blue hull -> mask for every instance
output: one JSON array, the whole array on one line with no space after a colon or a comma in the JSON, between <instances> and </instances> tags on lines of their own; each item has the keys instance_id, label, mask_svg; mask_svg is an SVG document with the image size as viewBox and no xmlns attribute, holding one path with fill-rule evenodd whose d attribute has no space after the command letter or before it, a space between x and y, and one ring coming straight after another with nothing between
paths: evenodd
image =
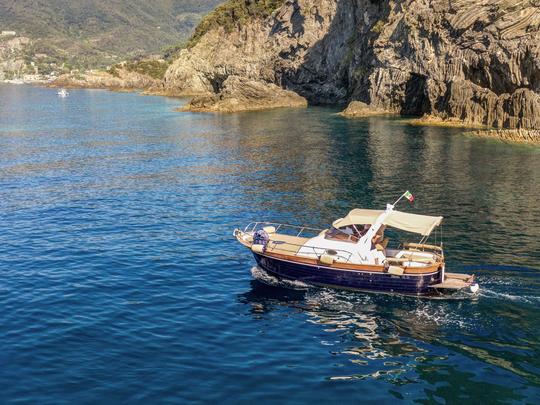
<instances>
[{"instance_id":1,"label":"blue hull","mask_svg":"<svg viewBox=\"0 0 540 405\"><path fill-rule=\"evenodd\" d=\"M430 286L441 282L442 272L438 271L429 274L396 276L391 274L362 271L339 270L322 266L304 264L263 256L253 253L258 265L267 272L279 278L301 281L313 285L367 291L423 296L437 294Z\"/></svg>"}]
</instances>

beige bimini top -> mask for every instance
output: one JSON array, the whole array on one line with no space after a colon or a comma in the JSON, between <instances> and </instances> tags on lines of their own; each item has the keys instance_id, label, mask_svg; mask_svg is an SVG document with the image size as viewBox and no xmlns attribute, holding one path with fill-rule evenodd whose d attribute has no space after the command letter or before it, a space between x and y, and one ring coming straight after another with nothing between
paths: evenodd
<instances>
[{"instance_id":1,"label":"beige bimini top","mask_svg":"<svg viewBox=\"0 0 540 405\"><path fill-rule=\"evenodd\" d=\"M423 235L424 236L429 236L435 227L441 224L443 217L439 217L427 216L396 211L392 211L383 223L385 225L402 230ZM384 211L382 210L358 209L353 209L347 216L334 222L333 227L340 228L351 225L356 225L373 224Z\"/></svg>"}]
</instances>

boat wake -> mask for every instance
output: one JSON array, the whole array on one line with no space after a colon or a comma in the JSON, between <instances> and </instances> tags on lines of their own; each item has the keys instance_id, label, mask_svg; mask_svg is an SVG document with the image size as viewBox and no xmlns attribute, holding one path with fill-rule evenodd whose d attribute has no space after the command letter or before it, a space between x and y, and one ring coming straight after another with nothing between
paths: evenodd
<instances>
[{"instance_id":1,"label":"boat wake","mask_svg":"<svg viewBox=\"0 0 540 405\"><path fill-rule=\"evenodd\" d=\"M281 279L279 279L271 275L261 268L257 266L255 266L251 269L251 273L254 279L258 280L258 281L271 286L287 288L297 290L305 290L314 287L306 283L300 281Z\"/></svg>"},{"instance_id":2,"label":"boat wake","mask_svg":"<svg viewBox=\"0 0 540 405\"><path fill-rule=\"evenodd\" d=\"M329 327L326 331L336 331L356 327L361 327L363 331L362 336L366 337L367 330L374 331L381 327L389 332L395 328L417 335L422 333L426 336L436 337L433 331L440 330L439 328L457 328L461 330L472 330L478 323L478 314L472 312L465 318L458 304L445 305L445 304L423 299L413 300L409 297L394 295L379 295L349 292L323 288L310 290L305 297L312 318L311 323L321 323ZM394 325L388 330L388 324ZM333 325L333 329L328 326Z\"/></svg>"},{"instance_id":3,"label":"boat wake","mask_svg":"<svg viewBox=\"0 0 540 405\"><path fill-rule=\"evenodd\" d=\"M484 288L485 289L481 290L479 295L482 297L489 298L504 300L509 300L509 301L525 303L530 304L540 304L540 296L524 295L516 295L509 293L502 292Z\"/></svg>"},{"instance_id":4,"label":"boat wake","mask_svg":"<svg viewBox=\"0 0 540 405\"><path fill-rule=\"evenodd\" d=\"M532 268L515 266L486 265L480 266L468 266L467 271L473 271L477 273L479 282L481 286L478 296L482 298L510 301L520 303L537 305L540 301L540 296L533 294L538 291L540 283L540 272L536 269Z\"/></svg>"},{"instance_id":5,"label":"boat wake","mask_svg":"<svg viewBox=\"0 0 540 405\"><path fill-rule=\"evenodd\" d=\"M473 328L476 322L475 318L477 315L473 313L469 313L468 317L464 317L462 312L458 308L460 307L440 305L433 302L425 301L423 302L419 302L417 306L411 310L409 321L415 325L423 325L419 328L424 328L430 325L440 327L454 327L463 330L468 330Z\"/></svg>"}]
</instances>

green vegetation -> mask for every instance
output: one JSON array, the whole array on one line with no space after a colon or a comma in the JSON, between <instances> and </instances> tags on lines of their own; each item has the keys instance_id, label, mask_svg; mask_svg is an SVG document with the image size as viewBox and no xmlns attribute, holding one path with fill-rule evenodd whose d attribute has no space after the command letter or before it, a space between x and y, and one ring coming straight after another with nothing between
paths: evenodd
<instances>
[{"instance_id":1,"label":"green vegetation","mask_svg":"<svg viewBox=\"0 0 540 405\"><path fill-rule=\"evenodd\" d=\"M40 1L36 0L0 0L0 25L3 30L15 30L18 35L30 37L35 45L36 53L43 53L56 60L57 65L65 63L79 69L102 67L127 59L160 52L165 46L186 41L189 37L203 16L224 0L215 0L56 0Z\"/></svg>"},{"instance_id":2,"label":"green vegetation","mask_svg":"<svg viewBox=\"0 0 540 405\"><path fill-rule=\"evenodd\" d=\"M131 72L135 72L146 75L158 80L162 80L164 77L166 71L170 64L169 62L158 60L140 60L138 61L129 61L122 64L114 66L109 72L114 75L113 71L112 73L113 68L118 75L118 73L116 69L121 68L125 69Z\"/></svg>"},{"instance_id":3,"label":"green vegetation","mask_svg":"<svg viewBox=\"0 0 540 405\"><path fill-rule=\"evenodd\" d=\"M9 1L9 7L4 7L0 15L0 25L6 30L15 30L19 36L29 37L33 41L24 50L24 59L27 66L34 64L41 73L61 73L113 66L108 71L114 76L119 77L119 68L148 75L157 79L162 79L169 65L185 47L193 47L206 32L221 26L228 32L255 18L266 18L282 5L286 0L229 0L222 4L224 0L157 0L150 2L143 0L52 0L45 1L28 0ZM217 8L200 21L206 13L217 6ZM155 60L149 56L160 57L165 61ZM122 59L130 61L117 66ZM6 0L0 0L0 5Z\"/></svg>"},{"instance_id":4,"label":"green vegetation","mask_svg":"<svg viewBox=\"0 0 540 405\"><path fill-rule=\"evenodd\" d=\"M108 71L106 72L110 73L113 77L119 78L120 77L120 73L118 71L118 67L121 65L115 65L106 70Z\"/></svg>"},{"instance_id":5,"label":"green vegetation","mask_svg":"<svg viewBox=\"0 0 540 405\"><path fill-rule=\"evenodd\" d=\"M371 29L372 32L378 34L380 34L383 30L385 23L384 21L380 20L378 20L373 26Z\"/></svg>"},{"instance_id":6,"label":"green vegetation","mask_svg":"<svg viewBox=\"0 0 540 405\"><path fill-rule=\"evenodd\" d=\"M171 62L177 57L181 50L186 48L187 44L186 42L182 42L182 43L164 48L161 52L162 55L165 60Z\"/></svg>"},{"instance_id":7,"label":"green vegetation","mask_svg":"<svg viewBox=\"0 0 540 405\"><path fill-rule=\"evenodd\" d=\"M230 0L218 7L204 18L195 30L187 45L190 48L196 45L201 38L208 32L219 27L223 27L226 32L230 32L236 27L242 26L245 22L255 18L265 18L271 15L277 9L284 4L285 0Z\"/></svg>"}]
</instances>

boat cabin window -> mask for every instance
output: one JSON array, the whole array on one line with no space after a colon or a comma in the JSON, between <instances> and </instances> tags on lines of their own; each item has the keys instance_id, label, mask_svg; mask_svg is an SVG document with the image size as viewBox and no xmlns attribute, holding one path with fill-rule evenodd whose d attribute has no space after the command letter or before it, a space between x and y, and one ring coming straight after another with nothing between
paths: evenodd
<instances>
[{"instance_id":1,"label":"boat cabin window","mask_svg":"<svg viewBox=\"0 0 540 405\"><path fill-rule=\"evenodd\" d=\"M356 225L349 226L338 228L333 227L327 231L325 235L325 239L332 240L349 242L354 243L358 242L358 241L363 234ZM359 227L362 229L363 225Z\"/></svg>"},{"instance_id":2,"label":"boat cabin window","mask_svg":"<svg viewBox=\"0 0 540 405\"><path fill-rule=\"evenodd\" d=\"M370 228L372 224L358 224L356 225L351 225L339 228L333 227L325 233L325 239L332 240L356 243L365 235ZM376 249L383 250L389 242L385 238L385 234L386 226L382 225L379 229L371 241L372 249Z\"/></svg>"}]
</instances>

